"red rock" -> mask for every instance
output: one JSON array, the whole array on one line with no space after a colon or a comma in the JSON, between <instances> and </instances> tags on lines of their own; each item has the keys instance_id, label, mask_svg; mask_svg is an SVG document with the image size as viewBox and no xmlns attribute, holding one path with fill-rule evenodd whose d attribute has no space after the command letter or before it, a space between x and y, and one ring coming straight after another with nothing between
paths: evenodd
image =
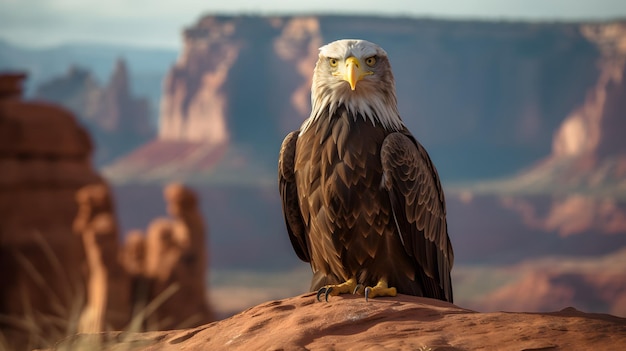
<instances>
[{"instance_id":1,"label":"red rock","mask_svg":"<svg viewBox=\"0 0 626 351\"><path fill-rule=\"evenodd\" d=\"M74 116L68 111L56 105L37 102L26 102L12 99L8 100L0 100L0 154L24 155L35 154L52 158L64 157L73 158L88 158L92 151L92 144L86 131L76 123Z\"/></svg>"},{"instance_id":2,"label":"red rock","mask_svg":"<svg viewBox=\"0 0 626 351\"><path fill-rule=\"evenodd\" d=\"M86 290L86 303L82 309L78 324L78 331L83 332L95 332L114 329L121 329L127 326L131 317L132 306L131 285L131 276L119 260L120 247L117 221L110 192L106 184L96 184L81 188L76 194L76 199L79 205L79 209L73 226L74 232L82 238L86 259L88 274Z\"/></svg>"},{"instance_id":3,"label":"red rock","mask_svg":"<svg viewBox=\"0 0 626 351\"><path fill-rule=\"evenodd\" d=\"M147 330L160 330L195 326L213 321L214 317L208 305L206 294L208 259L206 247L207 233L202 215L200 214L198 198L192 190L178 183L173 183L164 188L164 196L167 203L167 210L171 218L158 218L152 221L146 233L145 246L145 276L151 285L149 299L153 301L169 295L146 319Z\"/></svg>"},{"instance_id":4,"label":"red rock","mask_svg":"<svg viewBox=\"0 0 626 351\"><path fill-rule=\"evenodd\" d=\"M550 313L479 313L437 300L403 295L392 298L378 298L365 302L363 297L350 295L331 298L328 303L316 301L314 293L263 303L225 320L186 330L139 333L116 332L101 334L105 350L243 350L422 350L443 351L480 350L585 350L589 349L620 350L626 345L626 319L600 314L589 314L570 308ZM56 346L56 350L68 347L85 346L93 336L79 335L68 339Z\"/></svg>"},{"instance_id":5,"label":"red rock","mask_svg":"<svg viewBox=\"0 0 626 351\"><path fill-rule=\"evenodd\" d=\"M88 135L68 111L55 105L23 101L19 95L21 87L17 86L23 75L0 75L0 266L3 270L0 274L0 328L3 337L0 346L21 348L45 345L46 341L63 336L71 325L71 319L77 317L81 306L78 297L84 296L84 278L81 271L85 256L80 238L72 234L72 222L78 210L74 197L77 190L86 184L101 183L102 179L93 169L90 162L92 145Z\"/></svg>"}]
</instances>

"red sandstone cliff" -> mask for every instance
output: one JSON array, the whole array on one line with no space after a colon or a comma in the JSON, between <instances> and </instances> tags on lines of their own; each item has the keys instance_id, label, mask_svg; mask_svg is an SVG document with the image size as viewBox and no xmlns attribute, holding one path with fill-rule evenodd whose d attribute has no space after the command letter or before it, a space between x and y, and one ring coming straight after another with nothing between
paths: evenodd
<instances>
[{"instance_id":1,"label":"red sandstone cliff","mask_svg":"<svg viewBox=\"0 0 626 351\"><path fill-rule=\"evenodd\" d=\"M185 31L183 51L165 79L161 107L159 140L196 141L217 144L227 143L229 138L227 122L227 92L225 86L231 69L239 54L241 45L235 36L236 24L229 21L222 22L208 17L196 26Z\"/></svg>"},{"instance_id":2,"label":"red sandstone cliff","mask_svg":"<svg viewBox=\"0 0 626 351\"><path fill-rule=\"evenodd\" d=\"M381 44L389 53L396 77L400 111L407 125L430 150L444 179L463 180L510 174L544 157L550 150L554 131L597 81L600 73L596 64L603 54L599 44L582 31L583 24L544 24L436 21L423 19L325 16L287 17L207 16L185 30L183 49L177 62L169 72L164 85L159 140L171 143L202 143L190 154L186 151L176 152L176 159L184 164L195 158L201 159L191 170L168 161L164 168L157 155L169 147L150 144L107 168L107 176L122 181L165 179L172 176L187 178L202 174L199 178L210 179L225 151L234 145L234 152L250 160L256 160L273 175L276 152L284 135L297 127L308 116L310 79L320 45L335 39L345 37L362 37ZM245 168L235 168L240 173L248 172Z\"/></svg>"}]
</instances>

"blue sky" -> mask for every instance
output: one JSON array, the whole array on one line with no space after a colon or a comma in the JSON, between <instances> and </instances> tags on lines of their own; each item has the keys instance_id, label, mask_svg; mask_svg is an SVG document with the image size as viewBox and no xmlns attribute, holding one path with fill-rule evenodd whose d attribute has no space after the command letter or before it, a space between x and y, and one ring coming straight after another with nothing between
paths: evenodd
<instances>
[{"instance_id":1,"label":"blue sky","mask_svg":"<svg viewBox=\"0 0 626 351\"><path fill-rule=\"evenodd\" d=\"M619 18L626 18L626 0L451 0L447 1L405 0L341 0L318 0L309 2L276 0L253 1L249 0L28 0L0 0L0 38L34 47L49 46L71 42L88 42L126 44L148 47L178 48L181 44L180 35L181 29L192 24L204 13L285 14L321 13L402 15L420 17L425 16L446 18L528 20L601 20Z\"/></svg>"}]
</instances>

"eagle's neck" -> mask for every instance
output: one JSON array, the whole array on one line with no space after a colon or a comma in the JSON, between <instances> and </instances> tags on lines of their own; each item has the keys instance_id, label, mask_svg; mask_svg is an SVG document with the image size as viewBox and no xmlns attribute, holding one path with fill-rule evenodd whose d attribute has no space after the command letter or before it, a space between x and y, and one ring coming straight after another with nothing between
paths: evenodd
<instances>
[{"instance_id":1,"label":"eagle's neck","mask_svg":"<svg viewBox=\"0 0 626 351\"><path fill-rule=\"evenodd\" d=\"M395 95L391 94L387 97L382 94L353 94L347 99L335 97L331 92L318 96L312 95L312 110L309 118L305 120L300 130L301 135L314 124L321 121L325 118L332 118L337 115L337 111L341 108L345 108L348 115L355 119L361 118L375 126L378 125L390 131L398 131L404 129L405 127L398 113Z\"/></svg>"}]
</instances>

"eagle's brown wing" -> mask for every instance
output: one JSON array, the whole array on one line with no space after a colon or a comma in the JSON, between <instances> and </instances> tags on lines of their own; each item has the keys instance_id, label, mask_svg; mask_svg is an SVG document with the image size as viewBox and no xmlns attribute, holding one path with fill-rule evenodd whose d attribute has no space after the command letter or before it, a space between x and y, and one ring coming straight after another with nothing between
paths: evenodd
<instances>
[{"instance_id":1,"label":"eagle's brown wing","mask_svg":"<svg viewBox=\"0 0 626 351\"><path fill-rule=\"evenodd\" d=\"M278 165L278 171L279 191L281 196L283 212L290 240L297 255L300 259L306 262L310 262L310 253L307 242L304 225L300 209L294 171L296 146L299 132L295 131L287 135L282 144L280 151Z\"/></svg>"},{"instance_id":2,"label":"eagle's brown wing","mask_svg":"<svg viewBox=\"0 0 626 351\"><path fill-rule=\"evenodd\" d=\"M425 149L407 132L403 133L392 133L385 138L381 150L381 159L383 170L383 184L389 193L395 222L407 254L415 259L416 264L420 267L425 275L423 283L425 291L428 295L452 302L453 297L450 277L450 273L453 263L453 252L447 230L445 199L437 172Z\"/></svg>"}]
</instances>

